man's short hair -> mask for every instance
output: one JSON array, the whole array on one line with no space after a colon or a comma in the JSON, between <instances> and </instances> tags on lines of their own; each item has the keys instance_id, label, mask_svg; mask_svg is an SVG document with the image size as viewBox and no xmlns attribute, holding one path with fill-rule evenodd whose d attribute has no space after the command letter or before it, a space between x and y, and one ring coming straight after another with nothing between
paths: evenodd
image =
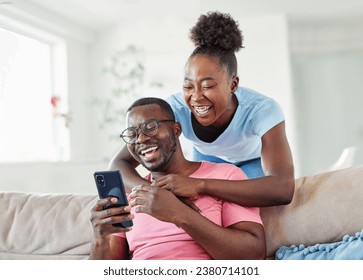
<instances>
[{"instance_id":1,"label":"man's short hair","mask_svg":"<svg viewBox=\"0 0 363 280\"><path fill-rule=\"evenodd\" d=\"M137 100L128 108L127 112L131 111L134 108L138 106L140 106L156 104L160 107L162 111L168 115L168 118L175 121L175 116L173 111L169 103L164 100L160 98L152 97L145 97Z\"/></svg>"}]
</instances>

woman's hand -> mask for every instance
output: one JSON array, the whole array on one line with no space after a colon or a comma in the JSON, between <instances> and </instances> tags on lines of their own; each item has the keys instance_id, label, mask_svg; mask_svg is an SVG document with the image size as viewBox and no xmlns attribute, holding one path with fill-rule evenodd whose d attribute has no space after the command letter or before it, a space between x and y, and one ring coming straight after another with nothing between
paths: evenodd
<instances>
[{"instance_id":1,"label":"woman's hand","mask_svg":"<svg viewBox=\"0 0 363 280\"><path fill-rule=\"evenodd\" d=\"M193 200L197 198L202 186L202 180L180 175L171 174L164 176L160 177L153 181L152 185L168 190L175 194L176 196L185 197Z\"/></svg>"},{"instance_id":2,"label":"woman's hand","mask_svg":"<svg viewBox=\"0 0 363 280\"><path fill-rule=\"evenodd\" d=\"M129 195L130 200L130 206L135 208L135 213L145 213L150 215L162 221L166 222L177 223L178 217L184 212L185 206L178 199L175 195L168 191L164 189L160 188L156 186L152 186L143 184L134 187Z\"/></svg>"}]
</instances>

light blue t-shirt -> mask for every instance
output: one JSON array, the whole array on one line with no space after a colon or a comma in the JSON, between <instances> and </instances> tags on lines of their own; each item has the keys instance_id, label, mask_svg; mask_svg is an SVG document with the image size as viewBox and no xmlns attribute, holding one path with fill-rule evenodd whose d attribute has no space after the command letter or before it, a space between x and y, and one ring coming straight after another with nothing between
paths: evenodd
<instances>
[{"instance_id":1,"label":"light blue t-shirt","mask_svg":"<svg viewBox=\"0 0 363 280\"><path fill-rule=\"evenodd\" d=\"M195 149L199 152L205 155L211 155L229 163L237 164L244 161L261 157L261 137L269 130L284 120L284 115L278 103L272 99L248 88L241 87L235 92L238 102L238 106L231 122L225 131L214 141L210 143L202 141L196 136L192 128L191 113L183 98L183 93L178 93L170 96L167 100L173 109L177 121L180 122L185 138L192 141Z\"/></svg>"}]
</instances>

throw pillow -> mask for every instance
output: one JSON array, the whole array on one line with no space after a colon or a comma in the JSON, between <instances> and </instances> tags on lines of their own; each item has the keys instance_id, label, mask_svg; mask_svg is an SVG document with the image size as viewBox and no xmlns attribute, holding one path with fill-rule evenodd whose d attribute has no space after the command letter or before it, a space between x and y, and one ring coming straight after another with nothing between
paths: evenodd
<instances>
[{"instance_id":1,"label":"throw pillow","mask_svg":"<svg viewBox=\"0 0 363 280\"><path fill-rule=\"evenodd\" d=\"M333 243L319 244L314 245L306 247L303 245L296 246L294 245L288 247L286 246L282 246L277 250L276 255L276 260L363 260L363 230L359 232L352 236L345 235L341 241Z\"/></svg>"}]
</instances>

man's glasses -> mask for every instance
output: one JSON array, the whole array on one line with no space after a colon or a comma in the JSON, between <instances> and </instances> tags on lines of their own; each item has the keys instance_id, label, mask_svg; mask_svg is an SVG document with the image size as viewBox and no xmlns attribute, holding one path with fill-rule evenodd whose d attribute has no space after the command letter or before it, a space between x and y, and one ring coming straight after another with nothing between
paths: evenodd
<instances>
[{"instance_id":1,"label":"man's glasses","mask_svg":"<svg viewBox=\"0 0 363 280\"><path fill-rule=\"evenodd\" d=\"M120 135L121 138L128 144L134 144L137 140L139 136L140 131L145 135L149 137L151 137L157 134L159 126L159 123L171 121L174 122L174 120L148 120L140 125L139 128L133 127L126 128Z\"/></svg>"}]
</instances>

